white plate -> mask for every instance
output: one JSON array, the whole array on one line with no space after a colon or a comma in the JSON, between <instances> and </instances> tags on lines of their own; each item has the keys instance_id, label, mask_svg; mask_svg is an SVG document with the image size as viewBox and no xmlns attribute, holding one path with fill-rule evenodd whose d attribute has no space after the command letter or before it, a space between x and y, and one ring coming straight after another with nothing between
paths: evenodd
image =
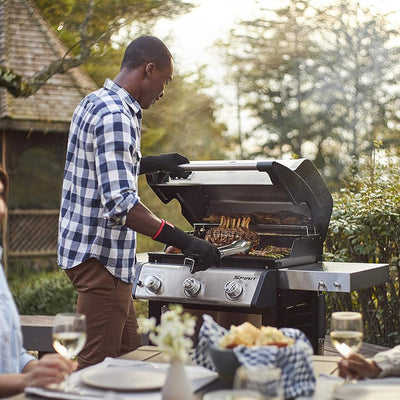
<instances>
[{"instance_id":1,"label":"white plate","mask_svg":"<svg viewBox=\"0 0 400 400\"><path fill-rule=\"evenodd\" d=\"M344 384L336 388L334 392L334 399L339 400L375 400L379 399L390 400L400 400L400 379L395 379L387 378L385 379L360 381L356 383L352 383Z\"/></svg>"},{"instance_id":2,"label":"white plate","mask_svg":"<svg viewBox=\"0 0 400 400\"><path fill-rule=\"evenodd\" d=\"M92 368L82 372L81 377L82 382L90 386L103 389L122 391L143 391L160 389L164 384L166 377L166 372L161 370L155 370L136 366L134 367L122 366L124 367L104 367Z\"/></svg>"}]
</instances>

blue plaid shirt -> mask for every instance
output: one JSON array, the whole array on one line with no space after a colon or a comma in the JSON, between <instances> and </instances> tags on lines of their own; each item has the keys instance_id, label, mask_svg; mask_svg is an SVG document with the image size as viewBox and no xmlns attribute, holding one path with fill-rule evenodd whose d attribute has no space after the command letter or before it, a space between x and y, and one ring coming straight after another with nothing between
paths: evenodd
<instances>
[{"instance_id":1,"label":"blue plaid shirt","mask_svg":"<svg viewBox=\"0 0 400 400\"><path fill-rule=\"evenodd\" d=\"M64 269L72 268L91 257L97 258L103 263L111 274L125 282L132 283L133 279L136 248L136 232L125 226L126 216L130 209L139 202L137 180L141 155L140 148L141 108L135 99L125 90L108 78L103 87L85 97L75 109L70 128L65 166L59 222L58 263Z\"/></svg>"}]
</instances>

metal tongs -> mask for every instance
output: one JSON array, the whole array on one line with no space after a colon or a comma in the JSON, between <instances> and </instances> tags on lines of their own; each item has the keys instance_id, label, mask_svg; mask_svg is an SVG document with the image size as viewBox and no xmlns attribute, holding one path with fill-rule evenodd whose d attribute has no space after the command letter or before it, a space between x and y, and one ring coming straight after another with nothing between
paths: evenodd
<instances>
[{"instance_id":1,"label":"metal tongs","mask_svg":"<svg viewBox=\"0 0 400 400\"><path fill-rule=\"evenodd\" d=\"M222 258L233 255L242 253L245 254L249 252L252 247L252 243L253 242L242 239L243 240L238 240L231 243L231 244L219 247L218 250L220 251L221 257Z\"/></svg>"},{"instance_id":2,"label":"metal tongs","mask_svg":"<svg viewBox=\"0 0 400 400\"><path fill-rule=\"evenodd\" d=\"M239 254L245 254L250 251L252 247L252 241L248 241L244 240L239 240L235 241L228 245L218 247L220 254L221 259L228 256ZM195 272L195 267L196 257L185 257L184 261L184 265L190 267L190 272L193 273Z\"/></svg>"}]
</instances>

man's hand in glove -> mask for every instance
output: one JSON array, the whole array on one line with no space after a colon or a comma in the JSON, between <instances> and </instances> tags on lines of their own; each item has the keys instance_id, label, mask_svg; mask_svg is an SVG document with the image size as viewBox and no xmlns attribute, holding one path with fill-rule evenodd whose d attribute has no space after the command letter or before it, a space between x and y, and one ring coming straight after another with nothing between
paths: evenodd
<instances>
[{"instance_id":1,"label":"man's hand in glove","mask_svg":"<svg viewBox=\"0 0 400 400\"><path fill-rule=\"evenodd\" d=\"M168 245L171 245L181 250L183 254L195 259L195 264L191 270L192 273L203 270L205 270L212 266L218 266L220 262L220 253L216 246L205 240L193 236L186 233L163 220L159 230L152 238L157 241L161 242Z\"/></svg>"},{"instance_id":2,"label":"man's hand in glove","mask_svg":"<svg viewBox=\"0 0 400 400\"><path fill-rule=\"evenodd\" d=\"M192 257L195 261L195 263L191 269L192 274L193 273L206 270L212 266L218 266L220 262L220 253L218 249L214 245L207 241L190 235L187 236L191 236L192 241L186 248L182 248L182 253L189 257Z\"/></svg>"},{"instance_id":3,"label":"man's hand in glove","mask_svg":"<svg viewBox=\"0 0 400 400\"><path fill-rule=\"evenodd\" d=\"M147 156L142 158L140 162L140 174L161 171L170 172L171 178L186 178L190 175L190 171L186 171L179 167L180 164L185 164L190 162L187 158L177 153L170 153L157 156Z\"/></svg>"}]
</instances>

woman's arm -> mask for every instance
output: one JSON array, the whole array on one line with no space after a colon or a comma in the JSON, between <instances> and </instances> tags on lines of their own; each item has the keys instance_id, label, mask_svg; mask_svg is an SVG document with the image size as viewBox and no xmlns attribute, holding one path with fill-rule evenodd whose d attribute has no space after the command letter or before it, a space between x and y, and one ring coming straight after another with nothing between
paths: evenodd
<instances>
[{"instance_id":1,"label":"woman's arm","mask_svg":"<svg viewBox=\"0 0 400 400\"><path fill-rule=\"evenodd\" d=\"M56 354L47 354L39 360L33 360L26 365L22 373L18 374L8 374L0 375L0 397L8 397L23 392L27 386L31 386L44 387L53 383L57 384L63 381L66 375L70 375L76 367L76 363L66 359Z\"/></svg>"},{"instance_id":2,"label":"woman's arm","mask_svg":"<svg viewBox=\"0 0 400 400\"><path fill-rule=\"evenodd\" d=\"M400 345L398 345L389 350L377 353L372 359L381 370L381 371L378 377L381 378L387 376L400 376Z\"/></svg>"},{"instance_id":3,"label":"woman's arm","mask_svg":"<svg viewBox=\"0 0 400 400\"><path fill-rule=\"evenodd\" d=\"M342 359L339 363L339 376L346 378L354 379L373 378L377 378L381 371L381 368L372 360L366 359L362 356L358 354L352 354L346 359Z\"/></svg>"},{"instance_id":4,"label":"woman's arm","mask_svg":"<svg viewBox=\"0 0 400 400\"><path fill-rule=\"evenodd\" d=\"M358 354L353 354L348 357L348 359L342 359L339 363L339 375L342 377L359 378L381 378L387 376L400 376L400 345L386 351L377 353L372 359L367 359Z\"/></svg>"}]
</instances>

